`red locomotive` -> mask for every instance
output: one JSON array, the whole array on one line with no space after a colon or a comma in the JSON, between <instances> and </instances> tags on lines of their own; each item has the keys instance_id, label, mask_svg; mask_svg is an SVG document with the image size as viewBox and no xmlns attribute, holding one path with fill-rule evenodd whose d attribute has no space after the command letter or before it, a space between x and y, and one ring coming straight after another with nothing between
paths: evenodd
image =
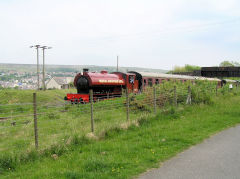
<instances>
[{"instance_id":1,"label":"red locomotive","mask_svg":"<svg viewBox=\"0 0 240 179\"><path fill-rule=\"evenodd\" d=\"M137 93L139 88L138 84L138 80L136 80L136 75L133 73L123 73L119 72L109 73L106 71L101 71L100 73L92 72L88 72L88 69L84 69L83 74L79 73L76 76L74 80L74 85L77 89L77 94L69 94L68 93L64 100L70 101L73 103L88 103L90 99L90 89L94 90L93 91L93 100L95 101L99 99L103 99L115 97L123 95L122 94L122 89L124 89L128 88L129 92L132 92Z\"/></svg>"}]
</instances>

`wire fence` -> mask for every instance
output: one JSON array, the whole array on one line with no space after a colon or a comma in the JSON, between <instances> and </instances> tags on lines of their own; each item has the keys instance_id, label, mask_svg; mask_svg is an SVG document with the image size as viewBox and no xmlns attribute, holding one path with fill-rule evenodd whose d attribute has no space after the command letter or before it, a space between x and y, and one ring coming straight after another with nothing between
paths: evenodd
<instances>
[{"instance_id":1,"label":"wire fence","mask_svg":"<svg viewBox=\"0 0 240 179\"><path fill-rule=\"evenodd\" d=\"M43 150L54 145L66 144L70 144L75 136L79 137L84 136L95 138L99 138L104 137L109 130L115 128L127 129L132 124L138 125L138 121L142 118L151 115L155 115L163 109L184 105L188 105L202 103L211 103L212 97L215 96L224 95L228 93L237 94L239 90L238 86L231 89L227 86L220 88L215 83L196 83L194 84L190 83L167 83L145 88L142 93L136 94L128 93L128 90L124 90L123 94L113 98L109 96L96 99L90 90L90 103L86 104L72 104L67 102L57 103L48 103L38 102L37 94L33 93L33 103L11 104L0 104L0 152L21 152L35 150L33 149Z\"/></svg>"}]
</instances>

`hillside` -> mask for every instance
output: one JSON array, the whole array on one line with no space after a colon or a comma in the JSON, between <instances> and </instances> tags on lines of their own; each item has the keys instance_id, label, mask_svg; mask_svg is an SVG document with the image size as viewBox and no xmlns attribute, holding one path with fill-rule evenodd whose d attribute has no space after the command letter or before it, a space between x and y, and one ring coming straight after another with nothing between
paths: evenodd
<instances>
[{"instance_id":1,"label":"hillside","mask_svg":"<svg viewBox=\"0 0 240 179\"><path fill-rule=\"evenodd\" d=\"M116 71L116 67L110 66L105 66L87 65L46 65L46 72L77 72L82 71L83 68L87 68L91 71L97 71L106 70L110 72ZM0 63L0 71L7 71L11 70L15 71L16 70L22 72L36 72L36 64L14 64ZM119 67L119 71L125 72L128 71L132 71L151 72L155 72L166 73L167 71L168 70L159 69L155 69L136 67Z\"/></svg>"}]
</instances>

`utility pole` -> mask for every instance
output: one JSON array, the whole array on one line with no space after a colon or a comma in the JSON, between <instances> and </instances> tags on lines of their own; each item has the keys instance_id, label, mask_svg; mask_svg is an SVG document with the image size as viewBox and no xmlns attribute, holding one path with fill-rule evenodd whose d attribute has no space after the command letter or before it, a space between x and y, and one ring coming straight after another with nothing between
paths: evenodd
<instances>
[{"instance_id":1,"label":"utility pole","mask_svg":"<svg viewBox=\"0 0 240 179\"><path fill-rule=\"evenodd\" d=\"M46 90L45 81L45 50L47 49L51 49L52 47L43 46L39 47L42 48L43 54L43 77L42 81L43 85L43 90L45 91Z\"/></svg>"},{"instance_id":2,"label":"utility pole","mask_svg":"<svg viewBox=\"0 0 240 179\"><path fill-rule=\"evenodd\" d=\"M30 48L31 48L35 47L37 51L37 90L41 89L40 88L39 75L39 51L40 45L33 45L35 46L30 46Z\"/></svg>"},{"instance_id":3,"label":"utility pole","mask_svg":"<svg viewBox=\"0 0 240 179\"><path fill-rule=\"evenodd\" d=\"M117 55L117 57L117 73L119 71L118 67L119 59Z\"/></svg>"}]
</instances>

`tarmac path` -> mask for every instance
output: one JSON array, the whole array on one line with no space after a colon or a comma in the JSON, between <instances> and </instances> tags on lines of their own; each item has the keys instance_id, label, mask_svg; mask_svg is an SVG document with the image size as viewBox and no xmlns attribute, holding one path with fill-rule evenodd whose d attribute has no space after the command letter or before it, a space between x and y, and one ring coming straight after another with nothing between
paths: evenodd
<instances>
[{"instance_id":1,"label":"tarmac path","mask_svg":"<svg viewBox=\"0 0 240 179\"><path fill-rule=\"evenodd\" d=\"M206 140L202 143L192 147L169 160L163 163L163 165L158 169L154 169L139 176L139 179L227 179L235 179L240 178L240 124L238 126L231 128L217 134Z\"/></svg>"}]
</instances>

